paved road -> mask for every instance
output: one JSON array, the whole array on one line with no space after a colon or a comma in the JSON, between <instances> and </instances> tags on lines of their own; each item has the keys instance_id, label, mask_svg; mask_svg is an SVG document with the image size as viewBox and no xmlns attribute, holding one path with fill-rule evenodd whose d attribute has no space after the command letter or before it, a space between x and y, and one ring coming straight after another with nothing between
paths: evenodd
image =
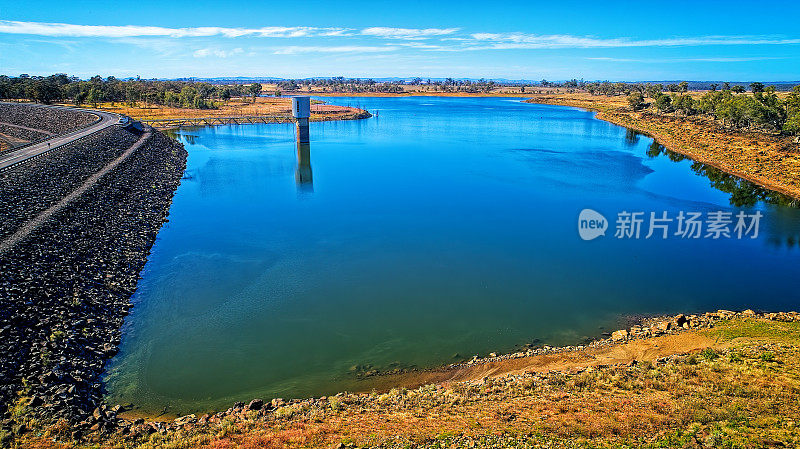
<instances>
[{"instance_id":1,"label":"paved road","mask_svg":"<svg viewBox=\"0 0 800 449\"><path fill-rule=\"evenodd\" d=\"M84 128L50 138L41 142L23 147L17 150L13 150L0 155L0 171L31 158L39 155L104 129L117 123L120 118L117 114L102 111L88 110L80 110L98 116L100 120ZM55 107L53 106L41 106L44 107Z\"/></svg>"}]
</instances>

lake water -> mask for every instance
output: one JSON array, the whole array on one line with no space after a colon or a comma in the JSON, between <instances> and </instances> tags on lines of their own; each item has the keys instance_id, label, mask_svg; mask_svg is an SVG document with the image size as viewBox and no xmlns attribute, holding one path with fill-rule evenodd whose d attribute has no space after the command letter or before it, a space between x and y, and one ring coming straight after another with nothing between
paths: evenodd
<instances>
[{"instance_id":1,"label":"lake water","mask_svg":"<svg viewBox=\"0 0 800 449\"><path fill-rule=\"evenodd\" d=\"M189 153L187 171L140 281L119 353L107 368L108 401L178 414L225 408L239 400L301 397L370 388L356 377L359 370L435 366L494 351L512 351L523 344L574 344L616 328L634 315L733 309L797 310L800 305L800 212L761 190L663 151L648 138L594 118L592 113L572 108L527 104L509 98L333 98L331 103L360 106L377 115L361 121L311 123L312 145L297 151L292 125L220 126L178 132ZM693 239L646 237L649 213L710 212L762 212L758 238ZM585 207L598 211L612 223L605 236L586 242L578 236L578 215ZM618 212L644 211L645 225L639 240L614 238Z\"/></svg>"}]
</instances>

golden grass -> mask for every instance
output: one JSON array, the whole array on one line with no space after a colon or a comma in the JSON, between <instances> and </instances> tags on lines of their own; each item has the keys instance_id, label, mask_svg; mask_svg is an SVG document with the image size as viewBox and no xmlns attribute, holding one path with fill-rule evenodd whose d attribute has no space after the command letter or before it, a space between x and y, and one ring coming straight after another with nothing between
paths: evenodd
<instances>
[{"instance_id":1,"label":"golden grass","mask_svg":"<svg viewBox=\"0 0 800 449\"><path fill-rule=\"evenodd\" d=\"M129 106L122 103L100 103L97 108L129 116L137 120L147 120L208 117L233 117L284 114L291 114L291 97L257 97L255 103L249 98L235 98L226 103L220 102L217 109L194 109L178 108L140 103L136 106ZM314 104L312 108L311 121L345 119L362 112L356 108L343 106Z\"/></svg>"}]
</instances>

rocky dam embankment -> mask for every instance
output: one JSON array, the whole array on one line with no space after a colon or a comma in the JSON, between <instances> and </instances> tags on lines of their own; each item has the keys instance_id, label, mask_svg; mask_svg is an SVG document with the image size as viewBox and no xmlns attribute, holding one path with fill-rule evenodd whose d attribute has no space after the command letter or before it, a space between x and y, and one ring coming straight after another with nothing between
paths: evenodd
<instances>
[{"instance_id":1,"label":"rocky dam embankment","mask_svg":"<svg viewBox=\"0 0 800 449\"><path fill-rule=\"evenodd\" d=\"M103 399L101 377L106 361L116 353L122 325L141 271L158 232L167 217L171 201L185 168L186 152L182 145L154 130L136 131L114 125L0 172L0 274L0 424L7 433L25 433L25 421L31 417L40 422L54 422L62 418L74 424L88 417ZM14 124L6 129L38 129L51 134L62 134L92 124L98 117L82 111L31 106L0 104L0 122ZM10 236L18 237L10 245Z\"/></svg>"},{"instance_id":2,"label":"rocky dam embankment","mask_svg":"<svg viewBox=\"0 0 800 449\"><path fill-rule=\"evenodd\" d=\"M58 107L27 104L9 103L0 103L0 153L12 150L16 147L30 143L44 140L56 135L71 132L85 127L97 121L98 117L92 113Z\"/></svg>"}]
</instances>

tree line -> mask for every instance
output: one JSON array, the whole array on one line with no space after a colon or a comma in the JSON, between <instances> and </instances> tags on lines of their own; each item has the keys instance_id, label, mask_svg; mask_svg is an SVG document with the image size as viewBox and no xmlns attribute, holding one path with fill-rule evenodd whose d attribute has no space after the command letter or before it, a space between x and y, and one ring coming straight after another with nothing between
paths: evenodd
<instances>
[{"instance_id":1,"label":"tree line","mask_svg":"<svg viewBox=\"0 0 800 449\"><path fill-rule=\"evenodd\" d=\"M740 85L732 86L728 83L711 85L711 90L696 98L688 94L688 87L686 81L678 84L672 84L665 87L660 84L634 84L626 85L627 101L633 110L638 111L650 108L659 113L668 113L686 116L703 115L718 120L725 126L735 129L754 129L762 131L795 135L800 134L800 86L795 86L791 92L782 99L776 93L775 86L766 86L758 81L750 84L751 95L746 95L746 89ZM611 95L601 87L594 93ZM647 97L654 101L647 102Z\"/></svg>"},{"instance_id":2,"label":"tree line","mask_svg":"<svg viewBox=\"0 0 800 449\"><path fill-rule=\"evenodd\" d=\"M405 93L403 86L424 86L424 90L432 92L453 92L476 93L487 93L498 87L504 87L504 84L484 79L474 80L447 78L443 80L423 80L420 76L409 80L379 81L369 78L364 79L358 78L332 77L328 78L293 80L295 79L276 81L278 89L285 91L308 90L312 89L323 92L352 93L367 93L371 92L384 93Z\"/></svg>"},{"instance_id":3,"label":"tree line","mask_svg":"<svg viewBox=\"0 0 800 449\"><path fill-rule=\"evenodd\" d=\"M121 103L134 107L142 103L146 105L160 105L180 108L213 109L235 97L252 97L252 102L261 93L262 85L258 83L246 85L213 85L206 82L145 80L141 79L121 80L111 76L104 79L98 75L86 80L61 74L50 75L46 77L23 75L16 77L0 75L0 99L33 101L45 104L57 103L71 103L77 106L88 104L96 107L102 102Z\"/></svg>"}]
</instances>

